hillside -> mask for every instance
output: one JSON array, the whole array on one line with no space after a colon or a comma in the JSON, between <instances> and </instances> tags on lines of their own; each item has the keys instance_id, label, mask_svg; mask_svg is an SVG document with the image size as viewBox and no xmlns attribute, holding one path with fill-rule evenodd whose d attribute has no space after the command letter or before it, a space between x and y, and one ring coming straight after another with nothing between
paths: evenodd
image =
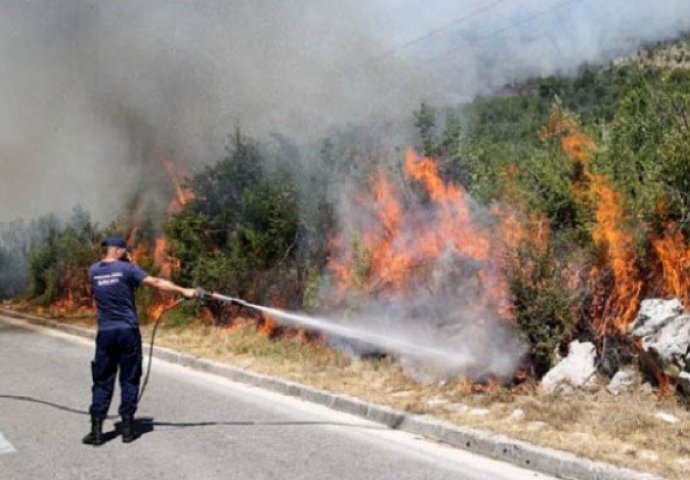
<instances>
[{"instance_id":1,"label":"hillside","mask_svg":"<svg viewBox=\"0 0 690 480\"><path fill-rule=\"evenodd\" d=\"M685 34L679 39L661 42L639 49L637 53L632 57L631 61L635 63L665 68L690 68L690 34Z\"/></svg>"}]
</instances>

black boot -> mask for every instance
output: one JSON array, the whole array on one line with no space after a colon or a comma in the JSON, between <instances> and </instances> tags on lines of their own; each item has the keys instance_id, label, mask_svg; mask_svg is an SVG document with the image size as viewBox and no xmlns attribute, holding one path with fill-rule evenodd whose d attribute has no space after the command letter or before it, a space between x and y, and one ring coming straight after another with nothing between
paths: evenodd
<instances>
[{"instance_id":1,"label":"black boot","mask_svg":"<svg viewBox=\"0 0 690 480\"><path fill-rule=\"evenodd\" d=\"M136 433L134 418L133 416L122 416L122 439L123 443L128 443L133 442L137 438Z\"/></svg>"},{"instance_id":2,"label":"black boot","mask_svg":"<svg viewBox=\"0 0 690 480\"><path fill-rule=\"evenodd\" d=\"M103 432L102 433L103 425L103 419L95 418L92 417L91 422L92 427L91 432L82 439L82 443L95 446L99 446L104 443Z\"/></svg>"}]
</instances>

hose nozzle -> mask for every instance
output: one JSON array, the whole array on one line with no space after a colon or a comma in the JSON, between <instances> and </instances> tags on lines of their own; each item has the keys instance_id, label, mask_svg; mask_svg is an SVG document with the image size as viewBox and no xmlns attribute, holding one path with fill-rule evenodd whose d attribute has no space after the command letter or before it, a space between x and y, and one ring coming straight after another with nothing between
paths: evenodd
<instances>
[{"instance_id":1,"label":"hose nozzle","mask_svg":"<svg viewBox=\"0 0 690 480\"><path fill-rule=\"evenodd\" d=\"M242 299L225 295L215 292L210 292L200 287L197 287L196 290L198 298L202 300L214 300L230 304L238 305L247 307L251 305Z\"/></svg>"},{"instance_id":2,"label":"hose nozzle","mask_svg":"<svg viewBox=\"0 0 690 480\"><path fill-rule=\"evenodd\" d=\"M197 297L201 300L208 300L212 298L212 294L203 288L201 287L196 287Z\"/></svg>"}]
</instances>

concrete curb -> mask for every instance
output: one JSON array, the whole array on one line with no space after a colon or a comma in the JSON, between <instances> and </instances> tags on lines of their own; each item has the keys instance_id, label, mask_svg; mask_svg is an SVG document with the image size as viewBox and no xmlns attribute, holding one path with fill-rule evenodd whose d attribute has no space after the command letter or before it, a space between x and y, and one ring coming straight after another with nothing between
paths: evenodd
<instances>
[{"instance_id":1,"label":"concrete curb","mask_svg":"<svg viewBox=\"0 0 690 480\"><path fill-rule=\"evenodd\" d=\"M296 397L397 429L430 438L474 453L567 480L659 480L660 477L585 459L569 453L535 445L490 432L458 426L431 416L413 414L368 402L349 396L321 390L302 384L266 375L162 347L154 347L154 356L166 361L224 377L237 382L251 385L282 394ZM32 324L54 329L77 336L91 339L95 338L95 332L86 328L65 324L58 321L0 308L0 314Z\"/></svg>"}]
</instances>

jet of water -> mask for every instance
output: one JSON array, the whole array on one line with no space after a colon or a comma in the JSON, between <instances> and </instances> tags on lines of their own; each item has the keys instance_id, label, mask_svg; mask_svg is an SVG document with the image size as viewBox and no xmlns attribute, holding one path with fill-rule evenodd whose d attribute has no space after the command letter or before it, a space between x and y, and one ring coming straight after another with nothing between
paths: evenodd
<instances>
[{"instance_id":1,"label":"jet of water","mask_svg":"<svg viewBox=\"0 0 690 480\"><path fill-rule=\"evenodd\" d=\"M275 318L278 322L288 326L305 328L340 337L362 342L378 348L386 352L415 359L453 367L460 368L472 361L470 357L460 352L414 344L408 341L370 331L364 328L349 326L335 320L310 316L304 314L285 311L280 309L258 305L236 298L214 293L212 298L226 302L233 303L265 313Z\"/></svg>"}]
</instances>

